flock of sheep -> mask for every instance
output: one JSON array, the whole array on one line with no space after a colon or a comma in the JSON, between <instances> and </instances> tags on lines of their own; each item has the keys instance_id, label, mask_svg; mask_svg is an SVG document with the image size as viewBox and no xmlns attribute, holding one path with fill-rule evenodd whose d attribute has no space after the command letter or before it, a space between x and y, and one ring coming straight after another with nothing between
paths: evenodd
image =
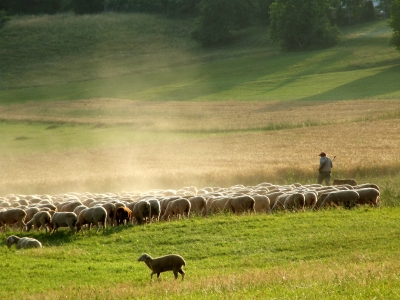
<instances>
[{"instance_id":1,"label":"flock of sheep","mask_svg":"<svg viewBox=\"0 0 400 300\"><path fill-rule=\"evenodd\" d=\"M10 194L0 198L0 229L5 231L7 226L21 231L29 231L33 228L52 233L60 227L69 227L72 233L79 232L85 225L90 232L91 226L97 226L97 233L101 227L104 233L106 226L115 226L133 224L141 225L147 223L162 221L167 221L173 218L189 218L191 213L205 216L225 211L239 214L244 212L255 213L269 213L280 210L302 211L306 209L318 210L325 207L338 206L349 208L365 204L373 206L379 206L379 186L370 183L358 185L353 179L339 180L335 179L334 186L324 186L317 184L306 185L296 184L282 186L269 183L261 183L255 186L236 185L228 188L214 187L206 187L199 190L193 186L183 188L179 190L153 190L145 193L131 192L97 194L89 193L70 193L52 196L48 195L24 195ZM181 256L174 254L153 258L147 254L143 254L137 261L142 261L152 270L151 277L155 274L159 277L161 272L172 271L176 280L180 273L183 281L185 274L182 268L187 263ZM17 249L24 248L42 248L41 242L33 238L11 235L6 240L6 245L10 248L14 243Z\"/></svg>"},{"instance_id":2,"label":"flock of sheep","mask_svg":"<svg viewBox=\"0 0 400 300\"><path fill-rule=\"evenodd\" d=\"M24 231L30 231L33 227L37 230L43 229L51 233L55 231L60 227L68 227L73 232L78 232L84 228L90 231L91 226L97 226L97 233L102 227L103 233L107 226L115 226L131 224L142 224L161 221L167 221L173 218L189 217L192 213L204 216L221 212L227 211L239 214L244 212L269 213L280 210L301 211L308 209L318 210L329 206L340 206L351 208L357 205L367 204L373 206L379 206L379 186L370 183L358 185L354 180L334 180L334 186L323 186L318 184L304 185L299 184L283 185L276 185L269 183L261 183L255 186L236 185L228 188L214 187L207 187L199 189L193 186L183 188L179 190L152 190L145 193L131 192L97 194L91 193L69 193L51 196L47 195L24 195L10 194L0 198L0 229L5 231L6 226ZM19 247L37 247L42 245L32 243L22 243L17 236L11 236L7 242L8 247L14 243Z\"/></svg>"}]
</instances>

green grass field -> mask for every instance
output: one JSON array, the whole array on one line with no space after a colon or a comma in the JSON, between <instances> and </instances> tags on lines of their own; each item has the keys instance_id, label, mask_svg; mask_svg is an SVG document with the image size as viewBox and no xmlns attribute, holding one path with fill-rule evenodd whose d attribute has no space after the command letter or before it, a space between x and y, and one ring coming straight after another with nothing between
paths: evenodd
<instances>
[{"instance_id":1,"label":"green grass field","mask_svg":"<svg viewBox=\"0 0 400 300\"><path fill-rule=\"evenodd\" d=\"M333 209L314 212L243 216L220 215L139 226L108 228L105 233L81 233L74 235L63 229L50 236L42 232L20 233L42 240L44 249L17 250L5 248L5 239L12 231L0 232L1 299L255 299L395 299L400 297L398 248L400 195L399 119L400 113L400 55L389 43L391 31L386 20L344 28L341 42L333 48L318 51L286 53L270 42L266 28L251 28L238 33L229 45L213 48L202 48L189 37L194 25L192 20L175 20L153 15L107 13L98 15L77 16L70 14L16 17L0 30L0 197L9 194L55 194L74 191L113 192L194 186L229 186L235 184L254 185L266 180L281 184L315 182L318 153L323 150L337 157L333 175L379 184L383 206L377 209L362 207L353 210ZM136 259L144 252L157 256L172 252L181 254L187 261L185 281L174 281L172 273L164 273L161 280L150 282L150 270Z\"/></svg>"}]
</instances>

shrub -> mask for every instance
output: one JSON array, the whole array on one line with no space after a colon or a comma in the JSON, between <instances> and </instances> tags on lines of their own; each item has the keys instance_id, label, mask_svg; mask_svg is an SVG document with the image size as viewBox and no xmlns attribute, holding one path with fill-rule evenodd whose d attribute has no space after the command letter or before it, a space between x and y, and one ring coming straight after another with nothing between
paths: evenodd
<instances>
[{"instance_id":1,"label":"shrub","mask_svg":"<svg viewBox=\"0 0 400 300\"><path fill-rule=\"evenodd\" d=\"M198 40L204 45L209 45L226 42L230 38L233 30L241 29L252 24L252 22L257 11L257 2L252 0L202 0L199 5L200 15L197 21L197 26L192 35L194 39Z\"/></svg>"},{"instance_id":2,"label":"shrub","mask_svg":"<svg viewBox=\"0 0 400 300\"><path fill-rule=\"evenodd\" d=\"M87 14L96 13L100 12L104 10L105 0L72 0L72 7L74 12L78 14Z\"/></svg>"},{"instance_id":3,"label":"shrub","mask_svg":"<svg viewBox=\"0 0 400 300\"><path fill-rule=\"evenodd\" d=\"M290 50L294 50L316 48L323 48L331 46L337 43L339 39L339 30L336 26L332 26L328 18L328 10L325 0L304 0L300 1L294 0L276 0L271 6L271 22L270 31L271 39L275 42L280 42L283 49Z\"/></svg>"},{"instance_id":4,"label":"shrub","mask_svg":"<svg viewBox=\"0 0 400 300\"><path fill-rule=\"evenodd\" d=\"M391 7L391 19L389 23L390 26L393 30L393 34L391 40L391 44L395 46L397 50L399 50L400 52L400 0L393 0Z\"/></svg>"},{"instance_id":5,"label":"shrub","mask_svg":"<svg viewBox=\"0 0 400 300\"><path fill-rule=\"evenodd\" d=\"M8 16L7 16L5 11L4 10L0 10L0 28L2 28L5 24L6 22L10 21L11 18Z\"/></svg>"}]
</instances>

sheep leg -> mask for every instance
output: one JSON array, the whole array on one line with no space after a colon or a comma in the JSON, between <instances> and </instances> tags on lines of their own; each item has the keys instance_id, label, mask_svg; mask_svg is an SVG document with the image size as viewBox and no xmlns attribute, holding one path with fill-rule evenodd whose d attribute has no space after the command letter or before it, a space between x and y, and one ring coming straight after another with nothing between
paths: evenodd
<instances>
[{"instance_id":1,"label":"sheep leg","mask_svg":"<svg viewBox=\"0 0 400 300\"><path fill-rule=\"evenodd\" d=\"M182 280L184 280L185 272L181 269L178 270L178 271L182 276ZM177 279L177 274L176 277Z\"/></svg>"}]
</instances>

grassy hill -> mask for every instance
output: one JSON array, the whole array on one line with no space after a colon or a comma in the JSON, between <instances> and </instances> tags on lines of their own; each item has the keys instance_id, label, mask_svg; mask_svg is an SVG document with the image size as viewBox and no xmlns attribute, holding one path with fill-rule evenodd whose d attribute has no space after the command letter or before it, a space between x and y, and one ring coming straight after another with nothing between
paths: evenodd
<instances>
[{"instance_id":1,"label":"grassy hill","mask_svg":"<svg viewBox=\"0 0 400 300\"><path fill-rule=\"evenodd\" d=\"M392 99L400 97L398 88L400 57L393 47L388 45L391 32L386 20L344 29L341 43L334 48L318 51L291 53L282 53L277 45L272 44L268 36L267 28L251 28L238 34L235 40L225 47L203 49L189 37L194 25L193 20L173 20L159 16L109 13L104 15L84 16L64 15L28 17L22 17L12 20L0 33L2 43L0 55L0 99L3 104L29 101L70 100L105 97L138 100L176 101L267 100L321 100Z\"/></svg>"}]
</instances>

